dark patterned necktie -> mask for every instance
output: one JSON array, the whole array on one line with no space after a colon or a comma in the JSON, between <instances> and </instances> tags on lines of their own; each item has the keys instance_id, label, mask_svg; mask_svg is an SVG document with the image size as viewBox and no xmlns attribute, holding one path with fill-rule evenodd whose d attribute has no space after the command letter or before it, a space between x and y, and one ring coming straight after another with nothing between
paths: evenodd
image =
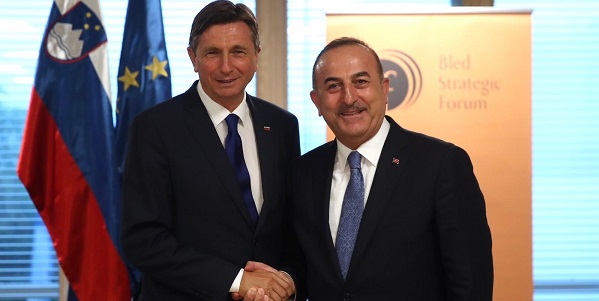
<instances>
[{"instance_id":1,"label":"dark patterned necktie","mask_svg":"<svg viewBox=\"0 0 599 301\"><path fill-rule=\"evenodd\" d=\"M338 230L337 234L335 247L337 252L338 258L344 280L346 278L360 224L364 207L364 182L360 164L361 160L361 155L356 151L352 151L348 157L348 161L350 165L350 179L344 195Z\"/></svg>"},{"instance_id":2,"label":"dark patterned necktie","mask_svg":"<svg viewBox=\"0 0 599 301\"><path fill-rule=\"evenodd\" d=\"M252 221L255 227L258 219L258 213L252 194L250 177L244 158L241 139L237 129L239 118L236 114L230 114L225 118L228 128L228 134L225 141L225 150L230 161L233 166L236 173L236 179L240 186L244 200L248 209Z\"/></svg>"}]
</instances>

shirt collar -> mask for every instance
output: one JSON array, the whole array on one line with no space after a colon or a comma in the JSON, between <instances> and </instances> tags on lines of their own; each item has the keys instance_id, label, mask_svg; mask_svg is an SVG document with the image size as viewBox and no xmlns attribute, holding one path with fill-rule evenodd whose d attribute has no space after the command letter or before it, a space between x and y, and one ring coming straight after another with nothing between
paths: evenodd
<instances>
[{"instance_id":1,"label":"shirt collar","mask_svg":"<svg viewBox=\"0 0 599 301\"><path fill-rule=\"evenodd\" d=\"M362 156L374 166L376 167L378 162L387 136L390 129L390 125L386 118L383 118L383 122L378 132L369 140L365 142L356 149ZM348 156L352 150L337 140L337 155L340 165L345 167Z\"/></svg>"},{"instance_id":2,"label":"shirt collar","mask_svg":"<svg viewBox=\"0 0 599 301\"><path fill-rule=\"evenodd\" d=\"M224 121L227 116L232 113L236 114L240 118L242 126L243 125L250 120L249 108L246 101L246 93L243 94L243 98L240 104L233 112L229 112L226 108L216 102L211 98L207 94L203 89L201 84L199 81L197 85L197 90L201 100L206 108L206 109L211 120L215 127Z\"/></svg>"}]
</instances>

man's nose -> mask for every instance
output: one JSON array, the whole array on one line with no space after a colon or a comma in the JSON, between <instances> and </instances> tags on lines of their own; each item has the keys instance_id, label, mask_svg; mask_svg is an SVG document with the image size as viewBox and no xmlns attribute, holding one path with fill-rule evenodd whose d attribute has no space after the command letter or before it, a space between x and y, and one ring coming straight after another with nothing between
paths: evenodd
<instances>
[{"instance_id":1,"label":"man's nose","mask_svg":"<svg viewBox=\"0 0 599 301\"><path fill-rule=\"evenodd\" d=\"M225 73L229 73L232 71L231 60L230 56L227 54L223 54L220 68L221 68L221 72Z\"/></svg>"},{"instance_id":2,"label":"man's nose","mask_svg":"<svg viewBox=\"0 0 599 301\"><path fill-rule=\"evenodd\" d=\"M344 89L343 102L349 105L353 104L357 99L357 93L356 89L353 85L349 84L350 85L345 85L346 88Z\"/></svg>"}]
</instances>

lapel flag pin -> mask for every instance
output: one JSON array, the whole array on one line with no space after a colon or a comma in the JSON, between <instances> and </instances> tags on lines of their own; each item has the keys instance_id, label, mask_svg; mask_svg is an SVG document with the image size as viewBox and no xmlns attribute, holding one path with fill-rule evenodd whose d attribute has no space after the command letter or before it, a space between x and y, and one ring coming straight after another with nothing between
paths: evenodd
<instances>
[{"instance_id":1,"label":"lapel flag pin","mask_svg":"<svg viewBox=\"0 0 599 301\"><path fill-rule=\"evenodd\" d=\"M264 131L270 132L269 131L271 130L270 126L265 126L263 127Z\"/></svg>"},{"instance_id":2,"label":"lapel flag pin","mask_svg":"<svg viewBox=\"0 0 599 301\"><path fill-rule=\"evenodd\" d=\"M393 163L398 165L400 162L400 160L396 158L393 158L392 160L392 164Z\"/></svg>"}]
</instances>

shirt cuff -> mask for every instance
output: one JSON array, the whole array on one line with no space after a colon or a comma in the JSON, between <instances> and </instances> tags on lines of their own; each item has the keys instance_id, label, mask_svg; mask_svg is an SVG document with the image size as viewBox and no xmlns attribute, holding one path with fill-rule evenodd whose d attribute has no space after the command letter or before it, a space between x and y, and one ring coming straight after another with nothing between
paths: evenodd
<instances>
[{"instance_id":1,"label":"shirt cuff","mask_svg":"<svg viewBox=\"0 0 599 301\"><path fill-rule=\"evenodd\" d=\"M235 279L230 288L229 292L232 293L238 293L240 288L241 280L243 275L244 269L240 269Z\"/></svg>"}]
</instances>

